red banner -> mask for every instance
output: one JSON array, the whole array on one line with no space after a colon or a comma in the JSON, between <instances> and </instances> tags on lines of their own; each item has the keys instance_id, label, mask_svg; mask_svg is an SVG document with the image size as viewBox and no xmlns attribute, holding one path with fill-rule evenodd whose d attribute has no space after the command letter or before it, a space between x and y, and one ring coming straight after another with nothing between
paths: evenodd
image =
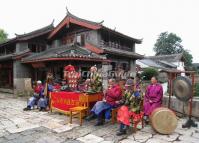
<instances>
[{"instance_id":1,"label":"red banner","mask_svg":"<svg viewBox=\"0 0 199 143\"><path fill-rule=\"evenodd\" d=\"M51 107L59 109L64 111L68 111L70 107L71 108L77 106L78 106L79 102L79 97L81 93L71 92L52 92L51 95Z\"/></svg>"}]
</instances>

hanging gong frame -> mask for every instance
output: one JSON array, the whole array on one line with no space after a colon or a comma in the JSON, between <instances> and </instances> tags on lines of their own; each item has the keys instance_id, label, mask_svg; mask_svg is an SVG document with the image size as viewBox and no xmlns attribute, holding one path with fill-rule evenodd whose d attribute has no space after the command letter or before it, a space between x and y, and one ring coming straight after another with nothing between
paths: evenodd
<instances>
[{"instance_id":1,"label":"hanging gong frame","mask_svg":"<svg viewBox=\"0 0 199 143\"><path fill-rule=\"evenodd\" d=\"M175 97L184 102L190 101L188 100L191 98L192 90L192 83L190 79L188 77L184 76L178 76L173 82L173 92L174 96L177 96Z\"/></svg>"},{"instance_id":2,"label":"hanging gong frame","mask_svg":"<svg viewBox=\"0 0 199 143\"><path fill-rule=\"evenodd\" d=\"M190 80L191 82L191 88L188 89L191 89L191 91L189 95L188 96L188 97L185 97L186 101L189 102L189 110L188 108L189 112L188 115L189 117L187 121L183 126L182 124L182 128L198 127L196 126L198 125L194 122L195 121L191 119L192 117L192 105L194 93L195 77L195 71L166 71L169 75L169 97L168 108L171 109L170 107L171 103L171 96L172 96L175 90L174 87L173 89L176 79L181 78L178 80L186 78L185 81L187 81L186 84L188 83L188 88L190 85ZM191 79L191 80L186 77L182 77L180 76L181 77L176 76L183 73L188 74L189 74ZM187 101L187 98L190 99L191 100ZM178 99L179 99L176 95L174 94ZM189 97L190 95L190 98L188 98ZM184 98L179 98L182 99ZM183 112L182 114L184 114Z\"/></svg>"}]
</instances>

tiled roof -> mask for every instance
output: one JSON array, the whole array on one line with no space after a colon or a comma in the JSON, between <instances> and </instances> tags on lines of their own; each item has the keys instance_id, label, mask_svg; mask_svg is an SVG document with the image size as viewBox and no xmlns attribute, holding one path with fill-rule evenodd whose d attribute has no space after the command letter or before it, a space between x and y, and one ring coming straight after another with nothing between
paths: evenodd
<instances>
[{"instance_id":1,"label":"tiled roof","mask_svg":"<svg viewBox=\"0 0 199 143\"><path fill-rule=\"evenodd\" d=\"M103 21L99 22L96 22L84 19L78 17L72 14L68 11L67 16L68 17L70 17L81 21L84 22L94 25L100 25L104 22Z\"/></svg>"},{"instance_id":2,"label":"tiled roof","mask_svg":"<svg viewBox=\"0 0 199 143\"><path fill-rule=\"evenodd\" d=\"M164 61L171 62L175 62L179 61L184 60L183 55L183 53L179 53L179 54L164 55L154 56L144 57L146 58L158 61Z\"/></svg>"},{"instance_id":3,"label":"tiled roof","mask_svg":"<svg viewBox=\"0 0 199 143\"><path fill-rule=\"evenodd\" d=\"M113 33L122 37L124 37L135 42L135 43L140 44L142 43L142 39L137 39L124 34L118 31L112 29L105 26L102 26L102 29L109 31Z\"/></svg>"},{"instance_id":4,"label":"tiled roof","mask_svg":"<svg viewBox=\"0 0 199 143\"><path fill-rule=\"evenodd\" d=\"M108 53L118 55L127 57L135 59L140 59L144 58L144 56L136 53L134 52L127 51L119 49L117 49L109 47L110 48L103 48L104 52L104 53Z\"/></svg>"},{"instance_id":5,"label":"tiled roof","mask_svg":"<svg viewBox=\"0 0 199 143\"><path fill-rule=\"evenodd\" d=\"M140 59L142 60L137 60L140 62L144 64L149 66L150 67L161 68L165 68L156 62L150 59Z\"/></svg>"},{"instance_id":6,"label":"tiled roof","mask_svg":"<svg viewBox=\"0 0 199 143\"><path fill-rule=\"evenodd\" d=\"M166 61L158 61L151 59L150 59L144 58L146 59L137 60L140 62L150 67L152 67L160 69L176 69L177 67L177 66L173 64Z\"/></svg>"},{"instance_id":7,"label":"tiled roof","mask_svg":"<svg viewBox=\"0 0 199 143\"><path fill-rule=\"evenodd\" d=\"M143 41L140 39L133 38L122 33L107 27L103 25L102 25L103 21L99 22L95 22L88 20L80 18L74 15L69 12L68 11L68 15L66 16L71 17L73 18L81 21L84 22L94 25L98 25L99 27L99 25L103 27L102 28L105 30L107 30L112 32L118 35L125 37L134 41L139 44Z\"/></svg>"},{"instance_id":8,"label":"tiled roof","mask_svg":"<svg viewBox=\"0 0 199 143\"><path fill-rule=\"evenodd\" d=\"M51 31L52 31L54 27L53 24L51 24L47 26L37 30L31 32L26 34L18 35L17 36L18 40L22 40L21 41L30 39L36 37L46 34L47 34Z\"/></svg>"},{"instance_id":9,"label":"tiled roof","mask_svg":"<svg viewBox=\"0 0 199 143\"><path fill-rule=\"evenodd\" d=\"M5 45L19 41L23 41L28 40L32 38L46 34L47 34L54 28L53 24L51 24L47 26L37 30L24 34L20 35L18 35L16 33L16 37L8 40L8 41L1 43L0 46L1 47Z\"/></svg>"},{"instance_id":10,"label":"tiled roof","mask_svg":"<svg viewBox=\"0 0 199 143\"><path fill-rule=\"evenodd\" d=\"M166 66L170 66L172 68L177 68L177 66L176 65L171 63L172 62L169 62L161 60L157 62L159 62L159 63Z\"/></svg>"},{"instance_id":11,"label":"tiled roof","mask_svg":"<svg viewBox=\"0 0 199 143\"><path fill-rule=\"evenodd\" d=\"M101 22L95 22L88 20L80 18L74 15L69 12L68 12L66 16L54 29L50 34L48 38L50 39L51 38L63 27L67 24L71 22L72 23L78 24L86 27L90 29L97 30L99 29L100 30L102 29L113 33L119 36L124 37L135 42L135 43L140 44L142 41L142 39L139 39L133 38L122 33L115 30L113 30L103 25L102 26L103 21Z\"/></svg>"},{"instance_id":12,"label":"tiled roof","mask_svg":"<svg viewBox=\"0 0 199 143\"><path fill-rule=\"evenodd\" d=\"M27 50L21 51L17 53L14 53L0 56L0 61L10 60L15 59L22 56L26 55L31 52L30 51L29 49Z\"/></svg>"},{"instance_id":13,"label":"tiled roof","mask_svg":"<svg viewBox=\"0 0 199 143\"><path fill-rule=\"evenodd\" d=\"M52 61L56 59L57 60L66 58L71 59L69 58L76 60L74 59L78 59L101 60L106 60L106 57L95 54L84 48L76 45L72 45L70 46L64 46L57 48L52 48L48 49L45 51L38 53L33 53L29 56L22 59L22 62L26 63L31 62L52 60Z\"/></svg>"},{"instance_id":14,"label":"tiled roof","mask_svg":"<svg viewBox=\"0 0 199 143\"><path fill-rule=\"evenodd\" d=\"M0 61L11 60L13 56L13 54L9 54L1 56L0 57Z\"/></svg>"}]
</instances>

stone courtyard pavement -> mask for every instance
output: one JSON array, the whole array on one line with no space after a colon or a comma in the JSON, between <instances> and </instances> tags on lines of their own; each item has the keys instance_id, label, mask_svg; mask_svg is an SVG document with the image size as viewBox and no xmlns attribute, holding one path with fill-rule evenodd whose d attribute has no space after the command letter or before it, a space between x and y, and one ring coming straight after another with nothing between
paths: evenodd
<instances>
[{"instance_id":1,"label":"stone courtyard pavement","mask_svg":"<svg viewBox=\"0 0 199 143\"><path fill-rule=\"evenodd\" d=\"M38 110L28 111L22 111L26 104L27 99L23 98L15 98L9 94L0 93L0 143L83 143L112 143L116 142L125 143L199 143L199 128L182 129L181 126L186 120L184 119L179 119L178 126L174 133L171 135L161 135L157 133L148 125L143 128L135 133L130 132L126 135L119 137L115 136L118 126L117 124L112 125L110 122L105 124L104 126L98 127L93 126L95 121L89 122L84 122L83 126L79 127L77 118L72 125L68 124L68 118L66 115L62 115L58 113L38 112Z\"/></svg>"}]
</instances>

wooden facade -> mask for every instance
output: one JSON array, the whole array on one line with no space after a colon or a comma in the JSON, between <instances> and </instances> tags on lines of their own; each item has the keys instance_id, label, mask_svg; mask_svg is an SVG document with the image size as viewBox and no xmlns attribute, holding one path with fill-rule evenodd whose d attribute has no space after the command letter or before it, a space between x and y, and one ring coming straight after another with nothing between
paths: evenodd
<instances>
[{"instance_id":1,"label":"wooden facade","mask_svg":"<svg viewBox=\"0 0 199 143\"><path fill-rule=\"evenodd\" d=\"M74 65L79 71L88 70L91 65L96 65L100 68L104 69L102 65L109 65L106 69L106 71L111 70L117 70L118 67L122 68L127 71L131 70L135 72L135 60L143 58L143 56L135 52L135 44L139 44L143 41L133 38L103 26L101 22L99 23L94 22L79 18L75 16L68 12L65 18L55 27L52 24L41 29L22 35L16 35L16 38L11 39L4 43L0 44L0 68L1 72L0 76L1 80L0 87L7 87L16 88L18 83L16 82L20 79L26 78L30 78L33 80L44 80L46 72L49 71L53 72L54 76L59 79L63 78L63 67L68 64Z\"/></svg>"}]
</instances>

